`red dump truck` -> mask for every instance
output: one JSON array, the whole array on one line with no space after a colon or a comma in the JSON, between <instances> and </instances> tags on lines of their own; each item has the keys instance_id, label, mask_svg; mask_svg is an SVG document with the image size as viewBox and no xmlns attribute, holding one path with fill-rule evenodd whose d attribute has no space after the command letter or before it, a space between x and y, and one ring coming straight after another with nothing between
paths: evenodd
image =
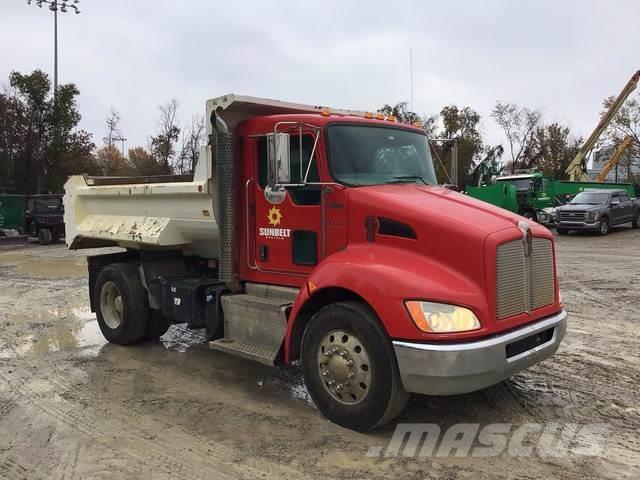
<instances>
[{"instance_id":1,"label":"red dump truck","mask_svg":"<svg viewBox=\"0 0 640 480\"><path fill-rule=\"evenodd\" d=\"M309 392L320 411L335 423L364 432L384 424L403 411L409 392L432 395L460 394L488 387L554 354L565 334L567 315L559 298L553 237L547 229L520 216L438 186L425 131L380 114L334 109L226 94L207 102L208 140L193 176L130 178L71 177L65 187L66 241L71 249L118 246L124 251L88 257L90 301L104 336L112 343L127 344L160 338L172 323L186 322L190 327L207 329L211 348L270 365L300 363Z\"/></svg>"}]
</instances>

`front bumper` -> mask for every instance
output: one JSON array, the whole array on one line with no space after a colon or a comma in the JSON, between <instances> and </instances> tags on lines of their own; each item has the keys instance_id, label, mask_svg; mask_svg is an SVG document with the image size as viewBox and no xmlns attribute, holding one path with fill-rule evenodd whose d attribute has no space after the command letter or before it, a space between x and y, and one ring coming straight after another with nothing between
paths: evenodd
<instances>
[{"instance_id":1,"label":"front bumper","mask_svg":"<svg viewBox=\"0 0 640 480\"><path fill-rule=\"evenodd\" d=\"M399 341L393 342L404 389L410 392L432 395L454 395L478 390L495 384L549 357L555 352L566 333L567 314L564 310L556 314L520 328L486 339L473 342L453 344L430 344Z\"/></svg>"},{"instance_id":2,"label":"front bumper","mask_svg":"<svg viewBox=\"0 0 640 480\"><path fill-rule=\"evenodd\" d=\"M599 221L594 221L596 222L589 223L582 221L557 221L555 226L569 230L599 230L601 225Z\"/></svg>"}]
</instances>

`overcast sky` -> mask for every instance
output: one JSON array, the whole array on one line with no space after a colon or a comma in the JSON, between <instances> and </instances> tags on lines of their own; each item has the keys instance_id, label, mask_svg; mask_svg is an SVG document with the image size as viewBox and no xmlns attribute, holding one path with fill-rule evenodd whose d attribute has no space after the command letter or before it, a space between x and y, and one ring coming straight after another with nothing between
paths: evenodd
<instances>
[{"instance_id":1,"label":"overcast sky","mask_svg":"<svg viewBox=\"0 0 640 480\"><path fill-rule=\"evenodd\" d=\"M81 15L65 14L59 17L60 82L75 82L80 90L81 126L93 133L97 144L104 135L104 120L111 106L120 112L128 146L143 145L156 128L158 105L176 97L182 122L203 111L205 99L231 93L366 110L410 99L409 48L413 47L414 111L425 115L437 113L444 104L470 105L483 116L483 129L492 143L503 140L488 114L498 98L543 110L547 120L561 120L571 125L579 135L587 135L597 122L603 97L617 93L640 64L640 1L515 1L346 1L299 2L243 1L80 0ZM39 67L53 75L53 16L49 10L27 5L25 0L0 0L0 81L6 85L9 71L29 72Z\"/></svg>"}]
</instances>

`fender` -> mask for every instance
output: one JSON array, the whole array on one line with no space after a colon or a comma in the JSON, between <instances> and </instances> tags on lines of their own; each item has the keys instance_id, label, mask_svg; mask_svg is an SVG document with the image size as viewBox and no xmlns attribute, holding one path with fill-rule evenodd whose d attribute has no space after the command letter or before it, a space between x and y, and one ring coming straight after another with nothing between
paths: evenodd
<instances>
[{"instance_id":1,"label":"fender","mask_svg":"<svg viewBox=\"0 0 640 480\"><path fill-rule=\"evenodd\" d=\"M463 274L434 259L406 250L389 246L356 244L326 258L308 277L307 288L302 288L292 308L285 338L285 361L288 363L293 331L300 311L326 289L336 287L349 291L362 298L373 308L391 339L397 339L427 341L460 340L486 335L490 330L490 322L486 321L489 315L484 286L473 282ZM472 309L482 324L481 329L461 334L428 334L421 331L414 325L403 304L406 299L418 299L444 303L453 303ZM313 290L310 294L309 284Z\"/></svg>"}]
</instances>

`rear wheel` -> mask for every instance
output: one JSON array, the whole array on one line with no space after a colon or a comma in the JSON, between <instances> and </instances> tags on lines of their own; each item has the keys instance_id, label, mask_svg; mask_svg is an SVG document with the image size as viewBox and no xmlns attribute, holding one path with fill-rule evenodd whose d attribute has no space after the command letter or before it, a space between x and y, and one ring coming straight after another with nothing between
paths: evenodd
<instances>
[{"instance_id":1,"label":"rear wheel","mask_svg":"<svg viewBox=\"0 0 640 480\"><path fill-rule=\"evenodd\" d=\"M348 428L360 431L367 431L383 425L397 416L405 406L409 395L402 387L397 363L391 342L379 323L375 313L367 306L359 302L341 302L325 307L315 314L305 330L302 342L302 364L306 384L317 407L329 420Z\"/></svg>"},{"instance_id":2,"label":"rear wheel","mask_svg":"<svg viewBox=\"0 0 640 480\"><path fill-rule=\"evenodd\" d=\"M600 223L599 234L604 236L605 234L606 236L609 231L609 221L607 217L603 217L600 221Z\"/></svg>"},{"instance_id":3,"label":"rear wheel","mask_svg":"<svg viewBox=\"0 0 640 480\"><path fill-rule=\"evenodd\" d=\"M128 344L136 342L142 339L147 328L149 313L147 294L140 281L137 269L134 265L126 264L113 264L105 267L101 270L97 278L94 290L94 303L99 326L104 336L109 342L117 344Z\"/></svg>"},{"instance_id":4,"label":"rear wheel","mask_svg":"<svg viewBox=\"0 0 640 480\"><path fill-rule=\"evenodd\" d=\"M41 228L38 232L38 239L40 244L43 245L47 245L51 244L52 240L52 234L50 230L46 228Z\"/></svg>"},{"instance_id":5,"label":"rear wheel","mask_svg":"<svg viewBox=\"0 0 640 480\"><path fill-rule=\"evenodd\" d=\"M634 219L632 222L632 227L638 229L636 228L640 228L640 212Z\"/></svg>"}]
</instances>

